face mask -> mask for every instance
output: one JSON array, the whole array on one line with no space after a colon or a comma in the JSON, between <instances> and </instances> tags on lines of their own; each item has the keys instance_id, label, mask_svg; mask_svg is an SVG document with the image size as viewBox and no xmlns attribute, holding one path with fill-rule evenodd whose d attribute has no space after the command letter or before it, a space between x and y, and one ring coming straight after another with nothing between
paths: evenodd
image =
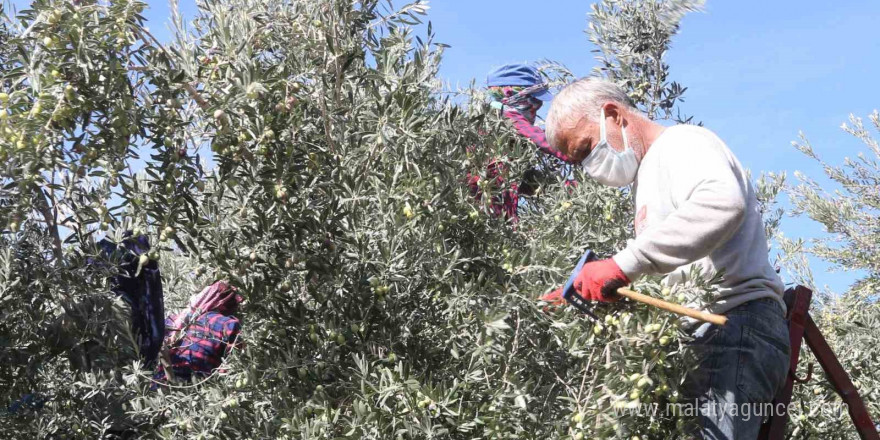
<instances>
[{"instance_id":1,"label":"face mask","mask_svg":"<svg viewBox=\"0 0 880 440\"><path fill-rule=\"evenodd\" d=\"M606 123L604 109L600 110L600 140L581 164L587 173L602 184L615 187L622 187L628 185L634 181L638 170L639 164L634 150L629 147L625 129L621 127L624 146L624 152L617 152L608 144L606 134Z\"/></svg>"}]
</instances>

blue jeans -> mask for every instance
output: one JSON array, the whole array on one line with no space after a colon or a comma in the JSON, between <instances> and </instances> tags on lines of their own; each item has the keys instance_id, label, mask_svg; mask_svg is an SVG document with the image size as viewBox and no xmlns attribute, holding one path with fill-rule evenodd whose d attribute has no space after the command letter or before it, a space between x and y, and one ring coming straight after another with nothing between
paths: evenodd
<instances>
[{"instance_id":1,"label":"blue jeans","mask_svg":"<svg viewBox=\"0 0 880 440\"><path fill-rule=\"evenodd\" d=\"M696 328L693 334L694 341L688 345L688 354L694 356L694 369L690 371L683 385L682 396L686 404L694 405L691 414L697 416L692 435L698 439L753 440L757 438L764 417L769 415L772 400L785 381L790 361L790 345L788 324L783 315L782 307L774 299L766 298L748 302L732 309L725 314L729 319L724 327L706 323Z\"/></svg>"}]
</instances>

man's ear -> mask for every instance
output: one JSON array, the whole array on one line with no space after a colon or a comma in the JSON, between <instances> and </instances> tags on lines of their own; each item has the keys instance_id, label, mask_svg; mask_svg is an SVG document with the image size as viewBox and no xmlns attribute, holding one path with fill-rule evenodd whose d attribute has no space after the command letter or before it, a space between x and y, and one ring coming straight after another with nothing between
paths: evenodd
<instances>
[{"instance_id":1,"label":"man's ear","mask_svg":"<svg viewBox=\"0 0 880 440\"><path fill-rule=\"evenodd\" d=\"M612 117L614 123L619 126L623 126L623 122L624 118L623 112L621 108L617 103L611 102L607 102L601 107L604 109L605 117L607 118Z\"/></svg>"}]
</instances>

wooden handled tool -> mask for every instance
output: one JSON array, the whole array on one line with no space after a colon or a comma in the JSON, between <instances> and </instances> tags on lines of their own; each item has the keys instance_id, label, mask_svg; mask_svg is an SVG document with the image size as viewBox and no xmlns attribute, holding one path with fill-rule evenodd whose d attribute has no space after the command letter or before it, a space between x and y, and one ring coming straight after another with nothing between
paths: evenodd
<instances>
[{"instance_id":1,"label":"wooden handled tool","mask_svg":"<svg viewBox=\"0 0 880 440\"><path fill-rule=\"evenodd\" d=\"M715 324L721 326L725 325L727 321L727 317L698 310L662 300L657 298L642 294L626 288L621 288L616 291L620 295L636 301L656 307L676 314L686 316L705 322Z\"/></svg>"},{"instance_id":2,"label":"wooden handled tool","mask_svg":"<svg viewBox=\"0 0 880 440\"><path fill-rule=\"evenodd\" d=\"M690 317L701 321L723 326L728 321L725 316L705 312L665 301L657 298L642 294L626 288L619 288L617 293L632 300L647 304L677 314ZM588 249L581 258L563 289L563 298L580 310L587 314L592 318L598 320L598 318L592 311L588 301L587 301L576 292L574 288L574 281L586 262L597 260L597 255Z\"/></svg>"}]
</instances>

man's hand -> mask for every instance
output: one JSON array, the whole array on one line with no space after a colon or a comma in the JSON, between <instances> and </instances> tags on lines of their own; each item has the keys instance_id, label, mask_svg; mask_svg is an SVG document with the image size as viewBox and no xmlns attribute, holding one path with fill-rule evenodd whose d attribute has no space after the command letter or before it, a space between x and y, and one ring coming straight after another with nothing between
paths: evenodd
<instances>
[{"instance_id":1,"label":"man's hand","mask_svg":"<svg viewBox=\"0 0 880 440\"><path fill-rule=\"evenodd\" d=\"M631 282L612 258L603 260L586 263L574 281L574 288L584 299L593 301L612 302L617 301L618 297L616 293L617 289L626 286Z\"/></svg>"}]
</instances>

